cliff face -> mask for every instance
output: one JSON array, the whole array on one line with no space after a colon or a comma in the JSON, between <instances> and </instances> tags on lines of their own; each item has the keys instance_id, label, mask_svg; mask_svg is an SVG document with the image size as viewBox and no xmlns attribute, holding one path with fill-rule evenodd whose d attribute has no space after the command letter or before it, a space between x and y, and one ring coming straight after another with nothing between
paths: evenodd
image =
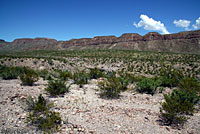
<instances>
[{"instance_id":1,"label":"cliff face","mask_svg":"<svg viewBox=\"0 0 200 134\"><path fill-rule=\"evenodd\" d=\"M3 41L5 40L0 40L0 50L30 50L51 49L55 50L72 49L124 49L130 49L142 51L150 51L173 52L181 52L200 53L200 30L196 30L198 31L192 31L182 32L174 34L161 35L161 34L154 32L147 33L146 35L142 36L138 34L134 33L128 33L124 34L119 37L111 36L97 36L93 38L72 39L68 41L56 41L55 39L43 38L37 38L33 39L29 38L17 39L10 43Z\"/></svg>"}]
</instances>

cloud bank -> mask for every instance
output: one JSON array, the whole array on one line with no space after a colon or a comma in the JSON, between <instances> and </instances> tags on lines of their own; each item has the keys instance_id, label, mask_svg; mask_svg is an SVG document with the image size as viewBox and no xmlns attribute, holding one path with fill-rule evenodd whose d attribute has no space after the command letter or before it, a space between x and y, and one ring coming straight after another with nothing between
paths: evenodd
<instances>
[{"instance_id":1,"label":"cloud bank","mask_svg":"<svg viewBox=\"0 0 200 134\"><path fill-rule=\"evenodd\" d=\"M164 25L164 24L159 21L157 21L152 18L150 18L146 15L142 15L144 14L140 15L140 19L141 19L138 23L138 24L134 22L134 23L133 25L137 28L143 27L145 30L152 30L159 31L163 34L169 34L169 33Z\"/></svg>"},{"instance_id":2,"label":"cloud bank","mask_svg":"<svg viewBox=\"0 0 200 134\"><path fill-rule=\"evenodd\" d=\"M192 25L194 29L199 29L200 27L200 17L196 20L196 24Z\"/></svg>"},{"instance_id":3,"label":"cloud bank","mask_svg":"<svg viewBox=\"0 0 200 134\"><path fill-rule=\"evenodd\" d=\"M178 20L174 20L173 24L174 23L176 26L177 27L181 27L186 29L184 30L191 30L188 28L190 25L191 21L187 20L183 20L181 19L177 21Z\"/></svg>"}]
</instances>

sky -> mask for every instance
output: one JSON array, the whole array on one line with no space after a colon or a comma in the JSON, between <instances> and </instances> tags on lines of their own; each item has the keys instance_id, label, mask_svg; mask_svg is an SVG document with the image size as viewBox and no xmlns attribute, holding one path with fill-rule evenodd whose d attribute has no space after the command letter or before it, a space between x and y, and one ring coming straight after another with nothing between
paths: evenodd
<instances>
[{"instance_id":1,"label":"sky","mask_svg":"<svg viewBox=\"0 0 200 134\"><path fill-rule=\"evenodd\" d=\"M149 32L157 32L161 34L178 33L176 32L195 30L200 29L200 0L0 0L0 38L10 42L17 38L30 38L43 37L52 38L58 40L68 40L78 38L91 38L95 36L103 36L114 35L118 37L125 33L137 33L141 35L144 35Z\"/></svg>"}]
</instances>

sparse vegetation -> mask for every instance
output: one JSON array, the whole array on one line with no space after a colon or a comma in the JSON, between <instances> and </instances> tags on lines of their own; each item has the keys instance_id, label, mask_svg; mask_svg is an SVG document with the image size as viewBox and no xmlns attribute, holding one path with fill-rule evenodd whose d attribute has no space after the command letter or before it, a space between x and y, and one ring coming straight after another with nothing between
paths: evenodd
<instances>
[{"instance_id":1,"label":"sparse vegetation","mask_svg":"<svg viewBox=\"0 0 200 134\"><path fill-rule=\"evenodd\" d=\"M39 77L37 73L33 70L29 68L26 68L24 71L24 73L20 75L20 79L22 83L22 85L26 85L31 86L40 79L39 78Z\"/></svg>"},{"instance_id":2,"label":"sparse vegetation","mask_svg":"<svg viewBox=\"0 0 200 134\"><path fill-rule=\"evenodd\" d=\"M194 105L200 100L200 96L197 95L197 93L192 91L188 92L184 90L172 90L174 91L170 94L164 94L165 102L164 102L160 105L162 106L160 112L161 110L161 117L166 124L169 125L182 125L187 119L187 115L193 114L194 110Z\"/></svg>"},{"instance_id":3,"label":"sparse vegetation","mask_svg":"<svg viewBox=\"0 0 200 134\"><path fill-rule=\"evenodd\" d=\"M38 70L38 75L45 80L51 80L52 78L48 70L44 69L39 71Z\"/></svg>"},{"instance_id":4,"label":"sparse vegetation","mask_svg":"<svg viewBox=\"0 0 200 134\"><path fill-rule=\"evenodd\" d=\"M173 87L177 86L180 80L183 79L184 76L183 75L181 71L173 68L170 66L165 67L161 68L160 73L160 78L162 81L162 86L167 87Z\"/></svg>"},{"instance_id":5,"label":"sparse vegetation","mask_svg":"<svg viewBox=\"0 0 200 134\"><path fill-rule=\"evenodd\" d=\"M51 110L51 107L53 107L53 103L48 103L40 93L37 100L33 100L35 99L29 97L29 101L28 99L27 102L32 102L31 103L27 103L28 105L28 107L29 113L27 117L26 122L31 124L35 126L40 130L41 130L45 133L53 133L59 131L60 125L61 127L61 122L62 120L60 114Z\"/></svg>"},{"instance_id":6,"label":"sparse vegetation","mask_svg":"<svg viewBox=\"0 0 200 134\"><path fill-rule=\"evenodd\" d=\"M110 99L119 98L122 92L126 91L129 84L132 84L134 88L140 93L145 93L153 95L156 93L162 93L164 89L171 89L173 93L164 94L164 102L162 103L160 108L162 121L167 125L176 125L183 124L195 111L199 111L198 106L200 99L199 100L200 86L199 82L200 80L200 56L195 54L166 53L148 52L141 52L126 50L80 50L70 51L66 50L64 51L37 51L0 54L0 59L1 63L15 66L18 61L23 61L24 64L31 58L34 66L34 67L45 66L48 70L37 71L37 73L21 67L12 67L0 66L0 76L4 79L16 79L19 75L23 85L33 85L34 82L38 80L38 75L45 80L49 80L45 91L52 96L57 96L69 92L69 86L65 86L73 79L73 84L77 84L82 88L84 84L88 84L88 81L94 82L98 81L98 85L100 93L100 97ZM52 123L59 122L60 118L59 114L50 110L51 108L47 106L45 101L41 101L41 106L36 106L37 101L32 98L28 98L27 103L28 107L27 110L30 111L29 119L29 123L38 124L37 126L45 131L50 128L57 128L60 126L52 127ZM36 107L39 109L44 109L38 111ZM39 100L43 100L41 96Z\"/></svg>"},{"instance_id":7,"label":"sparse vegetation","mask_svg":"<svg viewBox=\"0 0 200 134\"><path fill-rule=\"evenodd\" d=\"M79 85L81 89L83 86L83 85L88 83L88 78L89 80L88 76L89 77L88 73L87 73L84 71L77 71L79 72L75 72L72 77L74 81L74 83Z\"/></svg>"},{"instance_id":8,"label":"sparse vegetation","mask_svg":"<svg viewBox=\"0 0 200 134\"><path fill-rule=\"evenodd\" d=\"M66 70L67 71L60 71L59 78L60 79L66 81L70 78L72 78L72 75L70 71Z\"/></svg>"},{"instance_id":9,"label":"sparse vegetation","mask_svg":"<svg viewBox=\"0 0 200 134\"><path fill-rule=\"evenodd\" d=\"M182 90L184 90L188 92L192 91L199 92L200 92L200 84L195 78L191 78L187 77L185 78L180 81L179 82L178 87Z\"/></svg>"},{"instance_id":10,"label":"sparse vegetation","mask_svg":"<svg viewBox=\"0 0 200 134\"><path fill-rule=\"evenodd\" d=\"M153 95L156 91L157 87L161 86L162 82L160 79L154 78L145 78L140 81L138 82L137 83L138 88L137 89L139 93L145 93L152 94Z\"/></svg>"},{"instance_id":11,"label":"sparse vegetation","mask_svg":"<svg viewBox=\"0 0 200 134\"><path fill-rule=\"evenodd\" d=\"M9 67L0 65L0 77L1 77L6 80L13 79L17 79L19 75L22 75L20 74L24 73L25 68L21 67Z\"/></svg>"},{"instance_id":12,"label":"sparse vegetation","mask_svg":"<svg viewBox=\"0 0 200 134\"><path fill-rule=\"evenodd\" d=\"M101 77L104 77L104 70L99 69L96 67L91 69L90 68L89 77L91 79L97 79Z\"/></svg>"},{"instance_id":13,"label":"sparse vegetation","mask_svg":"<svg viewBox=\"0 0 200 134\"><path fill-rule=\"evenodd\" d=\"M110 77L103 81L98 83L98 85L100 89L100 97L105 98L110 98L108 99L113 98L119 98L120 93L123 89L121 84L120 86L120 80L116 77Z\"/></svg>"},{"instance_id":14,"label":"sparse vegetation","mask_svg":"<svg viewBox=\"0 0 200 134\"><path fill-rule=\"evenodd\" d=\"M45 91L51 95L51 96L55 96L66 93L67 92L69 92L70 84L67 88L65 81L61 80L49 80L48 83L47 88L45 88Z\"/></svg>"}]
</instances>

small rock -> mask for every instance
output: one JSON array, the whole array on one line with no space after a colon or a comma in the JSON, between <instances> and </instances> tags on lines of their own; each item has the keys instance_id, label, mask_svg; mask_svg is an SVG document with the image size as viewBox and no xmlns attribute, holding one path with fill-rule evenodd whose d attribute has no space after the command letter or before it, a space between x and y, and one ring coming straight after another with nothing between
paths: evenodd
<instances>
[{"instance_id":1,"label":"small rock","mask_svg":"<svg viewBox=\"0 0 200 134\"><path fill-rule=\"evenodd\" d=\"M70 129L69 134L73 134L75 132L71 130Z\"/></svg>"},{"instance_id":2,"label":"small rock","mask_svg":"<svg viewBox=\"0 0 200 134\"><path fill-rule=\"evenodd\" d=\"M171 130L167 127L165 128L169 131Z\"/></svg>"},{"instance_id":3,"label":"small rock","mask_svg":"<svg viewBox=\"0 0 200 134\"><path fill-rule=\"evenodd\" d=\"M15 112L15 115L19 115L19 113L17 112Z\"/></svg>"},{"instance_id":4,"label":"small rock","mask_svg":"<svg viewBox=\"0 0 200 134\"><path fill-rule=\"evenodd\" d=\"M77 128L78 126L77 125L73 125L73 128Z\"/></svg>"},{"instance_id":5,"label":"small rock","mask_svg":"<svg viewBox=\"0 0 200 134\"><path fill-rule=\"evenodd\" d=\"M82 132L86 131L84 130L86 129L82 128Z\"/></svg>"},{"instance_id":6,"label":"small rock","mask_svg":"<svg viewBox=\"0 0 200 134\"><path fill-rule=\"evenodd\" d=\"M24 113L20 116L20 119L25 119L27 115L28 114Z\"/></svg>"},{"instance_id":7,"label":"small rock","mask_svg":"<svg viewBox=\"0 0 200 134\"><path fill-rule=\"evenodd\" d=\"M145 121L149 121L149 118L147 117L145 117Z\"/></svg>"},{"instance_id":8,"label":"small rock","mask_svg":"<svg viewBox=\"0 0 200 134\"><path fill-rule=\"evenodd\" d=\"M80 127L79 126L78 131L82 131L82 128Z\"/></svg>"},{"instance_id":9,"label":"small rock","mask_svg":"<svg viewBox=\"0 0 200 134\"><path fill-rule=\"evenodd\" d=\"M89 130L89 132L90 134L94 134L94 131L93 130Z\"/></svg>"}]
</instances>

